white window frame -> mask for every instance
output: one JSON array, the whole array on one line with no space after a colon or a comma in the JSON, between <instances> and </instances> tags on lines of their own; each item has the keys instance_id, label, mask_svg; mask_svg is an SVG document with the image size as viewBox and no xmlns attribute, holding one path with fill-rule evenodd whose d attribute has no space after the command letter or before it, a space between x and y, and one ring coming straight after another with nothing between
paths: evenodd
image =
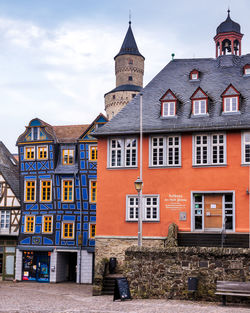
<instances>
[{"instance_id":1,"label":"white window frame","mask_svg":"<svg viewBox=\"0 0 250 313\"><path fill-rule=\"evenodd\" d=\"M164 101L166 102L162 102L162 116L165 117L174 117L176 114L176 102L174 101Z\"/></svg>"},{"instance_id":2,"label":"white window frame","mask_svg":"<svg viewBox=\"0 0 250 313\"><path fill-rule=\"evenodd\" d=\"M1 210L0 213L0 232L9 232L10 228L11 220L11 211L9 210ZM4 227L1 226L2 222L2 218L3 216L4 226ZM7 222L7 214L8 216L8 225Z\"/></svg>"},{"instance_id":3,"label":"white window frame","mask_svg":"<svg viewBox=\"0 0 250 313\"><path fill-rule=\"evenodd\" d=\"M38 147L37 145L36 153L36 157L38 161L48 160L49 153L48 149L48 145L39 145ZM39 158L39 148L46 148L47 152L47 158Z\"/></svg>"},{"instance_id":4,"label":"white window frame","mask_svg":"<svg viewBox=\"0 0 250 313\"><path fill-rule=\"evenodd\" d=\"M142 195L142 220L145 222L159 222L160 220L160 196L158 195ZM136 203L139 203L138 195L127 195L126 198L126 221L130 222L137 221L139 220L136 216L138 213L138 204ZM153 198L156 198L156 205L152 204L152 206L153 207L147 205L147 199L150 198L152 202ZM151 207L151 217L147 219L147 210L148 206L149 208ZM152 209L156 207L156 218L152 218ZM133 208L134 214L135 216L131 218L130 215L130 208L132 207ZM133 204L134 205L130 207L130 199L134 199ZM137 201L135 200L138 199Z\"/></svg>"},{"instance_id":5,"label":"white window frame","mask_svg":"<svg viewBox=\"0 0 250 313\"><path fill-rule=\"evenodd\" d=\"M239 99L238 96L224 96L223 100L224 106L224 113L233 113L238 112L239 103ZM236 107L234 110L233 107L233 99L236 99ZM229 101L228 106L229 104L229 108L227 111L227 101Z\"/></svg>"},{"instance_id":6,"label":"white window frame","mask_svg":"<svg viewBox=\"0 0 250 313\"><path fill-rule=\"evenodd\" d=\"M193 135L193 166L223 166L227 164L227 157L226 153L227 147L226 137L226 133L204 133L200 134L201 133ZM214 147L217 147L217 162L213 162L213 155ZM197 161L197 154L198 148L201 148L201 161L199 164ZM220 147L223 146L223 161L225 162L220 162ZM207 162L203 162L203 156L205 149L204 149L206 146L207 154ZM218 142L219 137L223 135L223 143ZM217 143L213 143L213 136L217 136ZM201 143L197 145L197 137L201 137ZM203 144L203 137L206 136L207 138L207 142Z\"/></svg>"},{"instance_id":7,"label":"white window frame","mask_svg":"<svg viewBox=\"0 0 250 313\"><path fill-rule=\"evenodd\" d=\"M250 139L250 131L244 131L246 132L242 132L241 137L241 147L242 153L241 151L242 159L242 164L248 164L249 166L250 162L250 141L249 139L249 143L247 140L246 142L246 135L248 135ZM246 145L249 145L249 161L246 161Z\"/></svg>"},{"instance_id":8,"label":"white window frame","mask_svg":"<svg viewBox=\"0 0 250 313\"><path fill-rule=\"evenodd\" d=\"M46 214L42 216L42 233L45 234L52 234L53 232L53 215L47 214ZM51 231L52 232L44 232L44 222L45 224L44 218L46 217L52 217L51 226L52 224Z\"/></svg>"},{"instance_id":9,"label":"white window frame","mask_svg":"<svg viewBox=\"0 0 250 313\"><path fill-rule=\"evenodd\" d=\"M51 179L40 179L40 202L44 203L48 203L52 202L52 181ZM50 198L51 200L42 200L42 182L44 181L50 181L51 185L50 192Z\"/></svg>"},{"instance_id":10,"label":"white window frame","mask_svg":"<svg viewBox=\"0 0 250 313\"><path fill-rule=\"evenodd\" d=\"M192 100L193 102L193 115L206 115L207 113L207 100L205 99L196 99ZM202 104L203 106L205 102L205 112L201 112L203 111L202 108ZM196 110L196 103L198 106L198 110Z\"/></svg>"},{"instance_id":11,"label":"white window frame","mask_svg":"<svg viewBox=\"0 0 250 313\"><path fill-rule=\"evenodd\" d=\"M138 139L135 137L128 137L124 138L111 138L108 142L108 167L111 168L120 168L124 167L129 168L136 168L138 163L137 158L138 160ZM127 147L126 143L129 141L132 141L135 140L136 146L134 147ZM114 150L115 156L114 161L115 159L114 166L112 163L112 153ZM130 157L130 162L131 163L127 164L127 153L129 153ZM133 151L135 151L135 164L132 164L133 160ZM118 162L118 152L120 152L120 162ZM112 141L115 141L115 147L112 147ZM117 142L120 141L120 147L117 147Z\"/></svg>"},{"instance_id":12,"label":"white window frame","mask_svg":"<svg viewBox=\"0 0 250 313\"><path fill-rule=\"evenodd\" d=\"M149 166L152 167L180 167L181 165L181 136L179 135L172 135L170 136L151 136L149 139ZM157 157L156 164L152 164L154 163L154 153L155 149L157 152ZM178 152L178 163L175 162L176 156L177 150ZM157 145L154 146L153 143L154 139L157 139ZM171 163L170 159L170 155L172 152L172 156L173 162ZM176 139L177 137L178 139L178 144L175 143ZM173 143L174 144L170 144L170 139L172 139ZM160 159L160 153L162 153L162 159ZM159 141L161 138L161 142L162 144L161 146Z\"/></svg>"}]
</instances>

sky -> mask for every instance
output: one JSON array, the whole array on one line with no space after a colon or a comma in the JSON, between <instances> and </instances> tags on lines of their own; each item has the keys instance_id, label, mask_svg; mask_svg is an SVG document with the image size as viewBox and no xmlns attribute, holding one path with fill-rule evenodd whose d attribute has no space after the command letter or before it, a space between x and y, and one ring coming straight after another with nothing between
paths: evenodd
<instances>
[{"instance_id":1,"label":"sky","mask_svg":"<svg viewBox=\"0 0 250 313\"><path fill-rule=\"evenodd\" d=\"M213 39L218 25L226 19L228 7L230 7L232 19L241 24L241 31L244 35L242 42L242 54L250 53L250 0L244 0L153 0L8 0L0 0L0 138L12 153L17 153L16 142L19 135L23 133L30 120L37 117L52 125L90 124L100 112L104 113L104 94L115 88L114 57L119 51L128 28L129 12L131 10L132 29L140 52L145 58L144 87L171 59L171 54L175 52L175 58L215 57L215 47Z\"/></svg>"}]
</instances>

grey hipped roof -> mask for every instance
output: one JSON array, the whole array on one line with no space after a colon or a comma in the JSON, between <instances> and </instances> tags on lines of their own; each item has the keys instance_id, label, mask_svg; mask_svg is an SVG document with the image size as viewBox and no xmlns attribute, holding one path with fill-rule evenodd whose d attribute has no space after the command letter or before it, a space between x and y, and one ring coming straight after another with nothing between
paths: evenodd
<instances>
[{"instance_id":1,"label":"grey hipped roof","mask_svg":"<svg viewBox=\"0 0 250 313\"><path fill-rule=\"evenodd\" d=\"M155 76L149 84L142 90L143 96L143 133L177 132L214 130L239 129L250 129L250 76L243 76L243 66L250 63L250 53L241 57L232 55L221 56L216 59L211 58L197 59L175 59L168 63L159 74ZM139 133L139 94L130 102L109 122L100 129L95 132L96 137L102 136L120 134L118 135ZM240 113L228 114L223 114L222 109L222 94L231 83L240 93ZM191 97L199 86L208 95L208 116L203 116L193 117L191 113ZM165 118L161 117L161 106L160 99L165 93L169 88L178 99L177 106L177 115L173 118ZM200 74L199 80L190 81L189 77L190 73L194 68L198 70Z\"/></svg>"},{"instance_id":2,"label":"grey hipped roof","mask_svg":"<svg viewBox=\"0 0 250 313\"><path fill-rule=\"evenodd\" d=\"M241 33L240 29L240 25L232 20L230 17L230 10L228 10L228 16L226 20L220 24L217 28L217 36L219 33L232 32Z\"/></svg>"},{"instance_id":3,"label":"grey hipped roof","mask_svg":"<svg viewBox=\"0 0 250 313\"><path fill-rule=\"evenodd\" d=\"M19 189L19 180L18 163L17 161L2 142L0 140L0 174L2 174L4 178L18 199L20 198Z\"/></svg>"},{"instance_id":4,"label":"grey hipped roof","mask_svg":"<svg viewBox=\"0 0 250 313\"><path fill-rule=\"evenodd\" d=\"M127 54L136 55L140 56L144 58L140 53L137 46L132 30L131 26L131 22L129 22L129 27L127 31L126 35L120 50L118 54L116 55L114 59L119 56L122 55Z\"/></svg>"}]
</instances>

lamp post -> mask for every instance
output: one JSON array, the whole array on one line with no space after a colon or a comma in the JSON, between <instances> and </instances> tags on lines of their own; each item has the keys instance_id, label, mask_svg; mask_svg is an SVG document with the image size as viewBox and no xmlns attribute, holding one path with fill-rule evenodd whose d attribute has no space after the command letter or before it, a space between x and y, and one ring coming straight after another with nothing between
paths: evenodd
<instances>
[{"instance_id":1,"label":"lamp post","mask_svg":"<svg viewBox=\"0 0 250 313\"><path fill-rule=\"evenodd\" d=\"M142 247L142 193L143 181L138 177L134 183L136 191L138 192L138 199L139 197L138 206L138 246L141 247Z\"/></svg>"}]
</instances>

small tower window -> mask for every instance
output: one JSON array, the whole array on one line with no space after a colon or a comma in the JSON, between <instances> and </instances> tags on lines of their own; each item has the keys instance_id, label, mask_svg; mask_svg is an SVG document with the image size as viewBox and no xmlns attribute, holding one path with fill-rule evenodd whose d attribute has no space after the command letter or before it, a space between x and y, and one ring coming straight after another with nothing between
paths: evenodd
<instances>
[{"instance_id":1,"label":"small tower window","mask_svg":"<svg viewBox=\"0 0 250 313\"><path fill-rule=\"evenodd\" d=\"M132 65L133 64L133 60L131 59L129 59L129 64Z\"/></svg>"},{"instance_id":2,"label":"small tower window","mask_svg":"<svg viewBox=\"0 0 250 313\"><path fill-rule=\"evenodd\" d=\"M132 81L133 79L132 75L131 77L130 75L128 78L129 81Z\"/></svg>"},{"instance_id":3,"label":"small tower window","mask_svg":"<svg viewBox=\"0 0 250 313\"><path fill-rule=\"evenodd\" d=\"M199 78L199 71L198 70L194 70L190 72L190 80L198 80Z\"/></svg>"},{"instance_id":4,"label":"small tower window","mask_svg":"<svg viewBox=\"0 0 250 313\"><path fill-rule=\"evenodd\" d=\"M132 98L134 98L136 95L137 94L132 94Z\"/></svg>"},{"instance_id":5,"label":"small tower window","mask_svg":"<svg viewBox=\"0 0 250 313\"><path fill-rule=\"evenodd\" d=\"M244 67L243 71L244 75L250 75L250 64L246 64Z\"/></svg>"},{"instance_id":6,"label":"small tower window","mask_svg":"<svg viewBox=\"0 0 250 313\"><path fill-rule=\"evenodd\" d=\"M113 95L113 99L117 98L115 97L117 96Z\"/></svg>"}]
</instances>

